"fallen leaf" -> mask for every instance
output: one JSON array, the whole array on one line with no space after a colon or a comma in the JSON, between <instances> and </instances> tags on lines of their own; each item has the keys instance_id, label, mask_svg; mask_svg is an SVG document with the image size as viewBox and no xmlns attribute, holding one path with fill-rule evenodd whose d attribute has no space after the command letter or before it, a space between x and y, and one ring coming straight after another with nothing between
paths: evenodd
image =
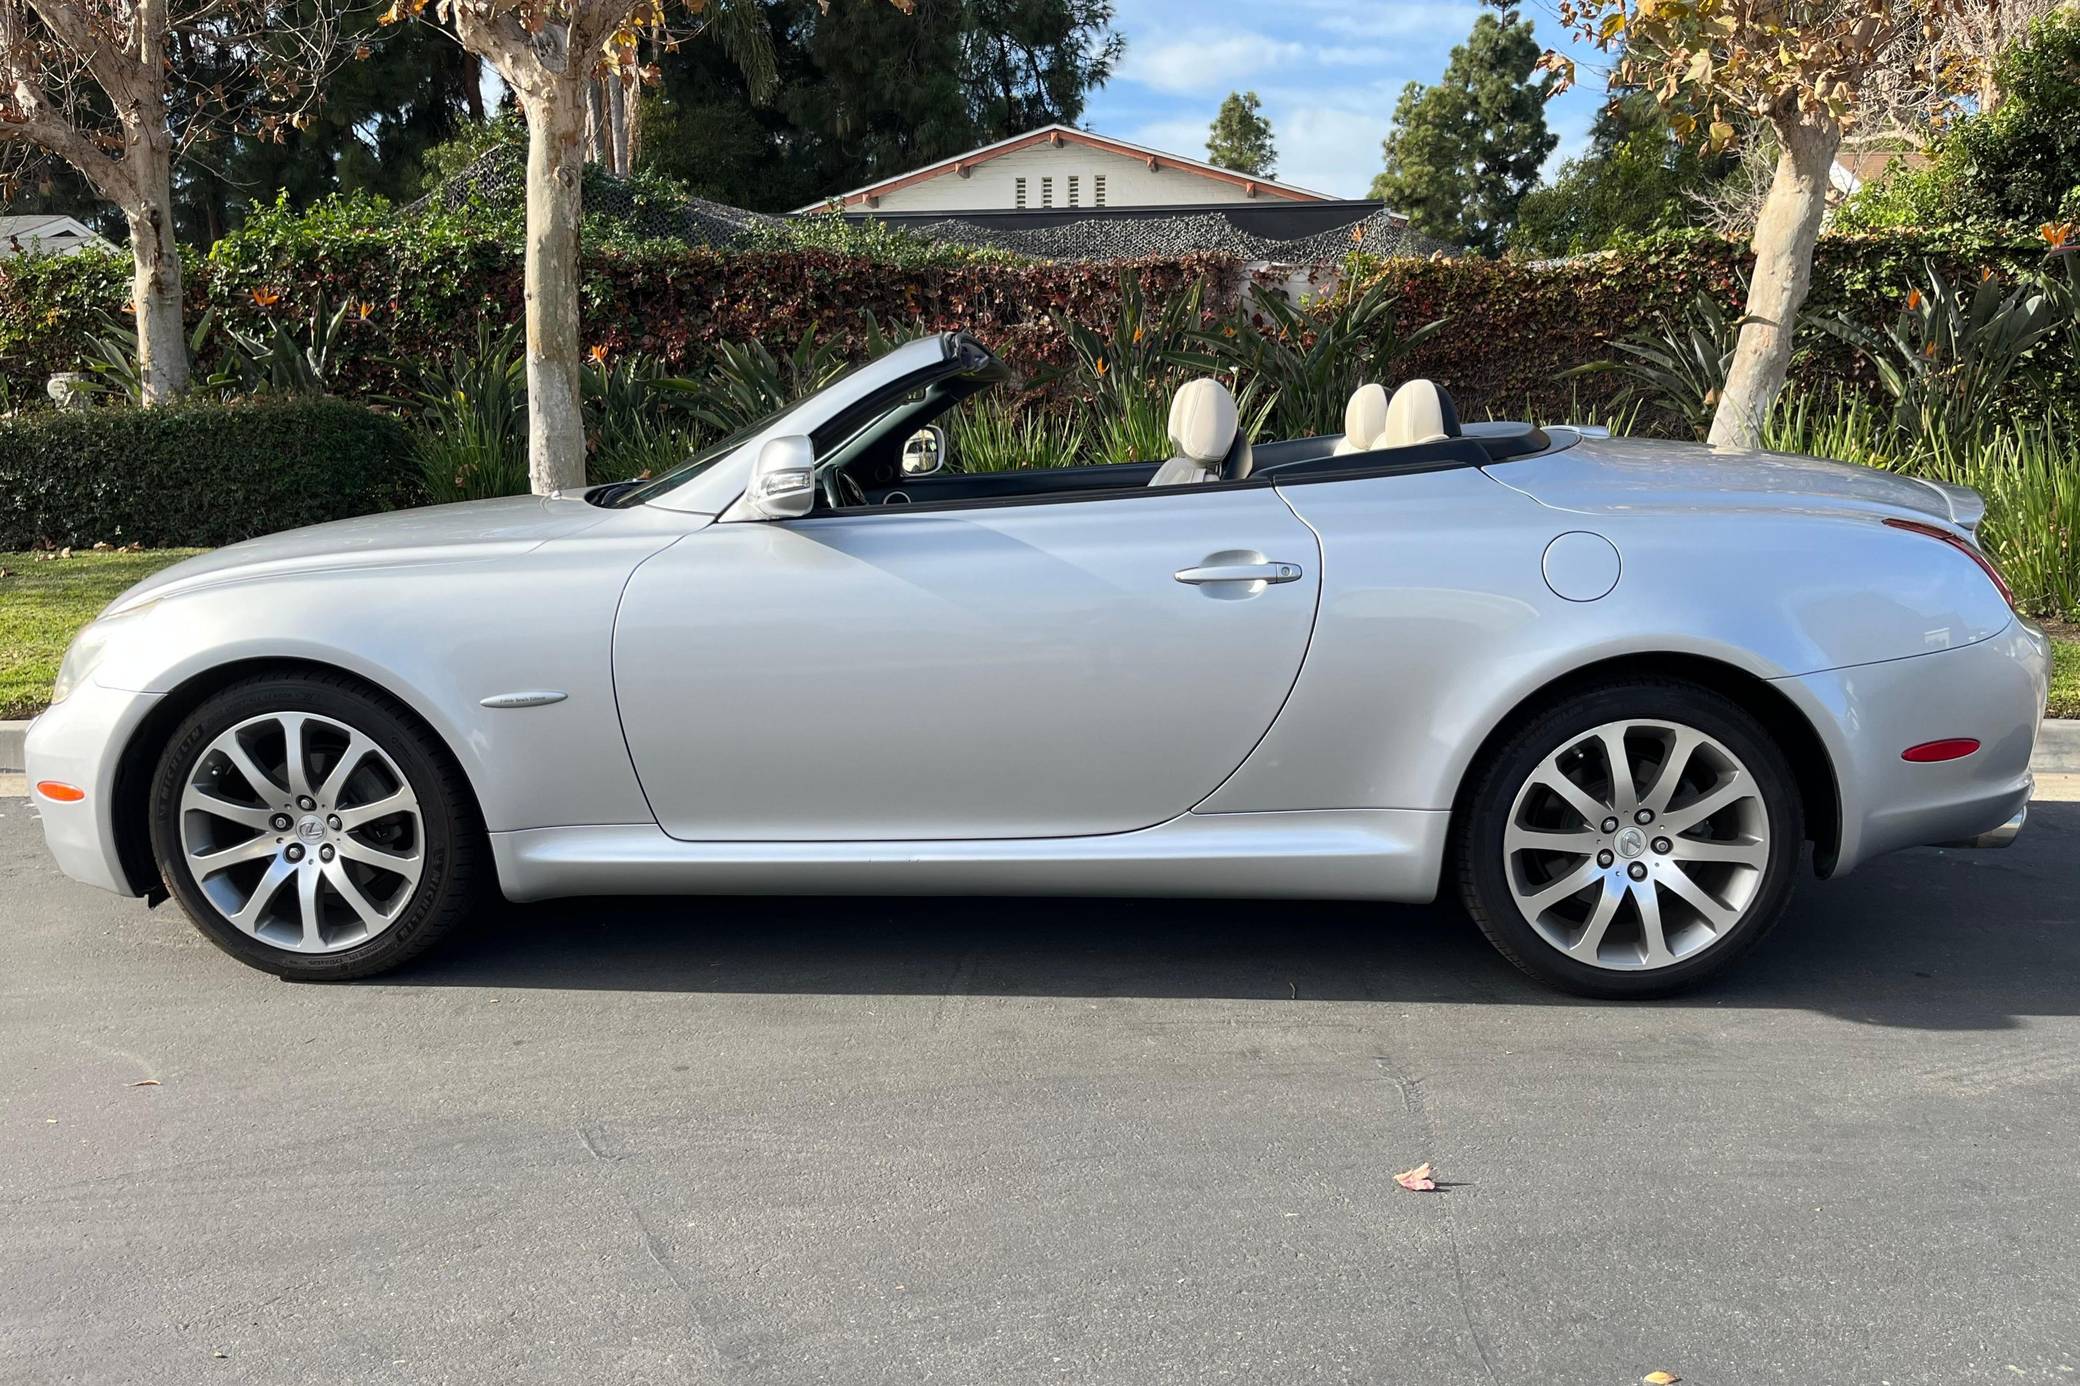
<instances>
[{"instance_id":1,"label":"fallen leaf","mask_svg":"<svg viewBox=\"0 0 2080 1386\"><path fill-rule=\"evenodd\" d=\"M1433 1171L1430 1163L1426 1162L1414 1168L1394 1176L1396 1182L1405 1190L1419 1192L1436 1190L1437 1186L1431 1176Z\"/></svg>"},{"instance_id":2,"label":"fallen leaf","mask_svg":"<svg viewBox=\"0 0 2080 1386\"><path fill-rule=\"evenodd\" d=\"M133 1087L156 1086L161 1085L160 1080L154 1079L147 1079L131 1083L127 1086Z\"/></svg>"},{"instance_id":3,"label":"fallen leaf","mask_svg":"<svg viewBox=\"0 0 2080 1386\"><path fill-rule=\"evenodd\" d=\"M1680 1376L1665 1370L1657 1370L1647 1374L1642 1380L1645 1386L1672 1386L1681 1380Z\"/></svg>"}]
</instances>

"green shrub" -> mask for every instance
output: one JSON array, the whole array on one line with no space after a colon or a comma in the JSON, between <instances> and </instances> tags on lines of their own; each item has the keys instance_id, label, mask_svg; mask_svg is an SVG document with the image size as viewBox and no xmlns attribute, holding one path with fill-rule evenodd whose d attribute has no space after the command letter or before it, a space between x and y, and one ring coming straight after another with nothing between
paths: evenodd
<instances>
[{"instance_id":1,"label":"green shrub","mask_svg":"<svg viewBox=\"0 0 2080 1386\"><path fill-rule=\"evenodd\" d=\"M1613 372L1626 383L1611 403L1618 411L1652 409L1681 420L1692 436L1701 440L1707 433L1735 353L1741 320L1708 293L1699 292L1676 319L1663 321L1656 331L1634 334L1611 343L1621 358L1592 361L1561 372L1561 379Z\"/></svg>"},{"instance_id":2,"label":"green shrub","mask_svg":"<svg viewBox=\"0 0 2080 1386\"><path fill-rule=\"evenodd\" d=\"M102 541L160 546L217 546L264 533L367 513L418 499L410 441L398 422L354 403L318 399L270 399L230 405L192 402L146 410L112 407L69 412L47 411L0 421L0 549L24 549L43 544L83 546Z\"/></svg>"}]
</instances>

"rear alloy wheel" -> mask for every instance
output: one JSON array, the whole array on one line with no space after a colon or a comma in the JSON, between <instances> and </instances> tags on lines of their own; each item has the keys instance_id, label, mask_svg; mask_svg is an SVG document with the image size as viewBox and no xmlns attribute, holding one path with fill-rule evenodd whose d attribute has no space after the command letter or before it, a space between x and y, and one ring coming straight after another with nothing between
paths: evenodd
<instances>
[{"instance_id":1,"label":"rear alloy wheel","mask_svg":"<svg viewBox=\"0 0 2080 1386\"><path fill-rule=\"evenodd\" d=\"M1697 982L1750 947L1783 910L1803 834L1795 785L1783 755L1747 713L1718 695L1682 684L1640 683L1579 694L1532 721L1492 758L1478 786L1462 848L1461 876L1470 910L1493 943L1524 970L1567 989L1598 996L1658 995Z\"/></svg>"},{"instance_id":2,"label":"rear alloy wheel","mask_svg":"<svg viewBox=\"0 0 2080 1386\"><path fill-rule=\"evenodd\" d=\"M286 977L339 979L379 972L418 952L465 910L475 836L456 772L394 703L342 680L319 676L262 680L235 686L208 700L181 726L164 755L153 785L153 840L163 877L200 928L219 946L250 964Z\"/></svg>"}]
</instances>

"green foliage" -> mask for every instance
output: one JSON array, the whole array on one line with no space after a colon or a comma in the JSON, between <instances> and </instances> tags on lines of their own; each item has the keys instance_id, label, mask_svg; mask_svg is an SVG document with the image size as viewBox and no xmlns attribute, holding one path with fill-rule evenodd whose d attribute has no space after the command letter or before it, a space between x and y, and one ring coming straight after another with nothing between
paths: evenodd
<instances>
[{"instance_id":1,"label":"green foliage","mask_svg":"<svg viewBox=\"0 0 2080 1386\"><path fill-rule=\"evenodd\" d=\"M1270 121L1260 114L1261 104L1256 91L1232 92L1224 99L1211 125L1207 145L1208 163L1238 172L1270 178L1274 176L1277 157Z\"/></svg>"},{"instance_id":2,"label":"green foliage","mask_svg":"<svg viewBox=\"0 0 2080 1386\"><path fill-rule=\"evenodd\" d=\"M1027 406L1011 391L999 387L957 407L946 421L954 469L968 474L1072 466L1087 459L1085 433L1075 419L1058 412Z\"/></svg>"},{"instance_id":3,"label":"green foliage","mask_svg":"<svg viewBox=\"0 0 2080 1386\"><path fill-rule=\"evenodd\" d=\"M1508 22L1486 12L1480 14L1467 41L1453 49L1443 78L1433 87L1409 82L1396 105L1393 130L1382 144L1386 168L1373 182L1371 195L1406 213L1417 231L1488 254L1499 253L1520 202L1535 184L1541 164L1558 142L1545 123L1544 102L1549 79L1531 80L1542 51L1529 20Z\"/></svg>"},{"instance_id":4,"label":"green foliage","mask_svg":"<svg viewBox=\"0 0 2080 1386\"><path fill-rule=\"evenodd\" d=\"M681 383L668 376L659 360L641 353L626 353L616 361L598 355L588 361L580 380L587 417L588 480L594 483L632 479L664 471L686 459L699 442L699 427L684 415L669 387Z\"/></svg>"},{"instance_id":5,"label":"green foliage","mask_svg":"<svg viewBox=\"0 0 2080 1386\"><path fill-rule=\"evenodd\" d=\"M358 405L336 400L284 398L233 404L190 402L144 410L120 407L41 413L0 421L0 548L17 549L43 544L87 546L96 542L215 546L261 534L363 513L412 500L418 495L409 439L397 421Z\"/></svg>"},{"instance_id":6,"label":"green foliage","mask_svg":"<svg viewBox=\"0 0 2080 1386\"><path fill-rule=\"evenodd\" d=\"M1689 226L1697 217L1693 196L1726 174L1729 158L1704 155L1676 139L1653 100L1636 95L1608 105L1597 115L1587 153L1564 162L1551 183L1532 189L1519 205L1507 240L1511 251L1537 255L1566 255L1618 246L1643 234Z\"/></svg>"},{"instance_id":7,"label":"green foliage","mask_svg":"<svg viewBox=\"0 0 2080 1386\"><path fill-rule=\"evenodd\" d=\"M1360 384L1393 380L1408 353L1442 328L1442 320L1432 320L1406 333L1400 328L1395 295L1382 279L1354 291L1323 295L1297 306L1277 291L1253 285L1249 301L1207 329L1192 333L1193 347L1174 358L1196 369L1231 375L1239 390L1254 389L1268 403L1270 432L1277 437L1319 436L1341 432L1346 404Z\"/></svg>"},{"instance_id":8,"label":"green foliage","mask_svg":"<svg viewBox=\"0 0 2080 1386\"><path fill-rule=\"evenodd\" d=\"M423 174L414 192L423 195L458 175L492 149L525 149L527 138L525 123L517 109L501 111L489 118L464 121L457 124L447 138L426 148L422 156Z\"/></svg>"},{"instance_id":9,"label":"green foliage","mask_svg":"<svg viewBox=\"0 0 2080 1386\"><path fill-rule=\"evenodd\" d=\"M1917 167L1899 159L1844 200L1834 213L1834 230L1845 233L1879 233L1938 225L1956 219L1953 210L1953 169L1941 161Z\"/></svg>"},{"instance_id":10,"label":"green foliage","mask_svg":"<svg viewBox=\"0 0 2080 1386\"><path fill-rule=\"evenodd\" d=\"M526 385L522 334L518 324L500 330L480 318L473 348L458 350L429 363L400 363L399 372L407 381L395 403L412 417L411 445L424 492L437 503L480 499L528 491Z\"/></svg>"},{"instance_id":11,"label":"green foliage","mask_svg":"<svg viewBox=\"0 0 2080 1386\"><path fill-rule=\"evenodd\" d=\"M1625 383L1611 402L1615 409L1650 408L1681 421L1684 428L1698 440L1706 436L1736 348L1741 319L1728 311L1712 294L1697 292L1675 318L1663 318L1653 330L1630 335L1611 343L1621 358L1588 362L1560 372L1561 379L1612 372Z\"/></svg>"},{"instance_id":12,"label":"green foliage","mask_svg":"<svg viewBox=\"0 0 2080 1386\"><path fill-rule=\"evenodd\" d=\"M762 340L716 344L710 373L702 380L676 378L659 381L660 388L680 397L691 417L714 437L734 433L821 388L845 369L849 362L837 343L819 340L812 329L790 353L776 355Z\"/></svg>"},{"instance_id":13,"label":"green foliage","mask_svg":"<svg viewBox=\"0 0 2080 1386\"><path fill-rule=\"evenodd\" d=\"M1050 123L1076 123L1088 92L1105 82L1121 52L1109 0L929 0L906 13L883 1L826 5L816 0L759 0L773 48L778 86L763 100L719 44L687 42L657 56L663 81L648 103L639 164L676 177L702 196L756 210L781 211Z\"/></svg>"},{"instance_id":14,"label":"green foliage","mask_svg":"<svg viewBox=\"0 0 2080 1386\"><path fill-rule=\"evenodd\" d=\"M1919 284L1908 290L1893 321L1876 330L1844 316L1819 321L1819 327L1850 342L1875 371L1879 385L1891 401L1890 426L1901 439L1937 438L1962 443L1977 437L2001 417L2010 381L2025 369L2032 352L2061 328L2059 303L2035 276L2009 287L1987 270L1969 288L1954 288L1937 265L1924 265Z\"/></svg>"},{"instance_id":15,"label":"green foliage","mask_svg":"<svg viewBox=\"0 0 2080 1386\"><path fill-rule=\"evenodd\" d=\"M1093 326L1060 311L1053 314L1054 327L1067 348L1068 361L1060 369L1041 373L1036 382L1059 391L1084 419L1096 462L1123 462L1168 457L1167 419L1169 398L1181 376L1180 363L1204 317L1203 286L1195 285L1187 292L1152 304L1139 271L1124 269L1118 272L1116 310L1109 319Z\"/></svg>"},{"instance_id":16,"label":"green foliage","mask_svg":"<svg viewBox=\"0 0 2080 1386\"><path fill-rule=\"evenodd\" d=\"M2066 221L2080 215L2080 123L2073 118L2080 105L2080 12L2062 11L2041 18L2024 41L2007 50L1995 64L1994 80L2002 98L1992 110L1965 114L1941 140L1930 163L1920 168L1897 163L1848 198L1835 215L1837 229L1857 232L1951 226L1983 235L2028 234L2043 223Z\"/></svg>"},{"instance_id":17,"label":"green foliage","mask_svg":"<svg viewBox=\"0 0 2080 1386\"><path fill-rule=\"evenodd\" d=\"M322 294L317 297L307 319L295 325L279 319L270 320L264 330L256 332L229 331L229 375L237 380L241 394L325 394L336 354L355 305L343 301L328 316ZM211 318L207 313L198 325L198 335L206 331Z\"/></svg>"},{"instance_id":18,"label":"green foliage","mask_svg":"<svg viewBox=\"0 0 2080 1386\"><path fill-rule=\"evenodd\" d=\"M1991 113L1962 120L1944 149L1944 164L1954 171L1958 206L2019 227L2072 215L2080 188L2080 44L2080 12L2065 10L2044 17L2032 29L2028 40L2004 53L1995 66L1995 78L2004 98Z\"/></svg>"}]
</instances>

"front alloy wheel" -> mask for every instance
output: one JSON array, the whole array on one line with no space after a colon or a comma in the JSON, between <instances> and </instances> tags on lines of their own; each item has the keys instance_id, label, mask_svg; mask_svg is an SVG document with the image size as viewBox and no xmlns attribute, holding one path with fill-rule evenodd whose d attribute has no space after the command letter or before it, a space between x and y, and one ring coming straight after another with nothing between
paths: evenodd
<instances>
[{"instance_id":1,"label":"front alloy wheel","mask_svg":"<svg viewBox=\"0 0 2080 1386\"><path fill-rule=\"evenodd\" d=\"M467 789L451 758L400 703L342 676L314 673L260 677L232 686L207 699L178 727L160 759L151 798L153 848L165 884L206 936L242 961L281 976L317 980L365 976L394 966L420 951L467 912L481 833Z\"/></svg>"},{"instance_id":2,"label":"front alloy wheel","mask_svg":"<svg viewBox=\"0 0 2080 1386\"><path fill-rule=\"evenodd\" d=\"M1462 848L1461 875L1470 910L1497 947L1527 972L1570 989L1602 996L1652 995L1695 982L1752 944L1782 910L1802 833L1795 786L1783 755L1749 714L1716 694L1685 685L1653 682L1592 691L1569 700L1534 720L1492 759L1480 781Z\"/></svg>"},{"instance_id":3,"label":"front alloy wheel","mask_svg":"<svg viewBox=\"0 0 2080 1386\"><path fill-rule=\"evenodd\" d=\"M211 904L240 931L277 948L304 953L334 953L365 943L395 924L423 872L424 826L417 798L394 761L360 730L331 718L305 712L276 712L243 720L208 742L186 773L180 804L180 838L186 866Z\"/></svg>"}]
</instances>

